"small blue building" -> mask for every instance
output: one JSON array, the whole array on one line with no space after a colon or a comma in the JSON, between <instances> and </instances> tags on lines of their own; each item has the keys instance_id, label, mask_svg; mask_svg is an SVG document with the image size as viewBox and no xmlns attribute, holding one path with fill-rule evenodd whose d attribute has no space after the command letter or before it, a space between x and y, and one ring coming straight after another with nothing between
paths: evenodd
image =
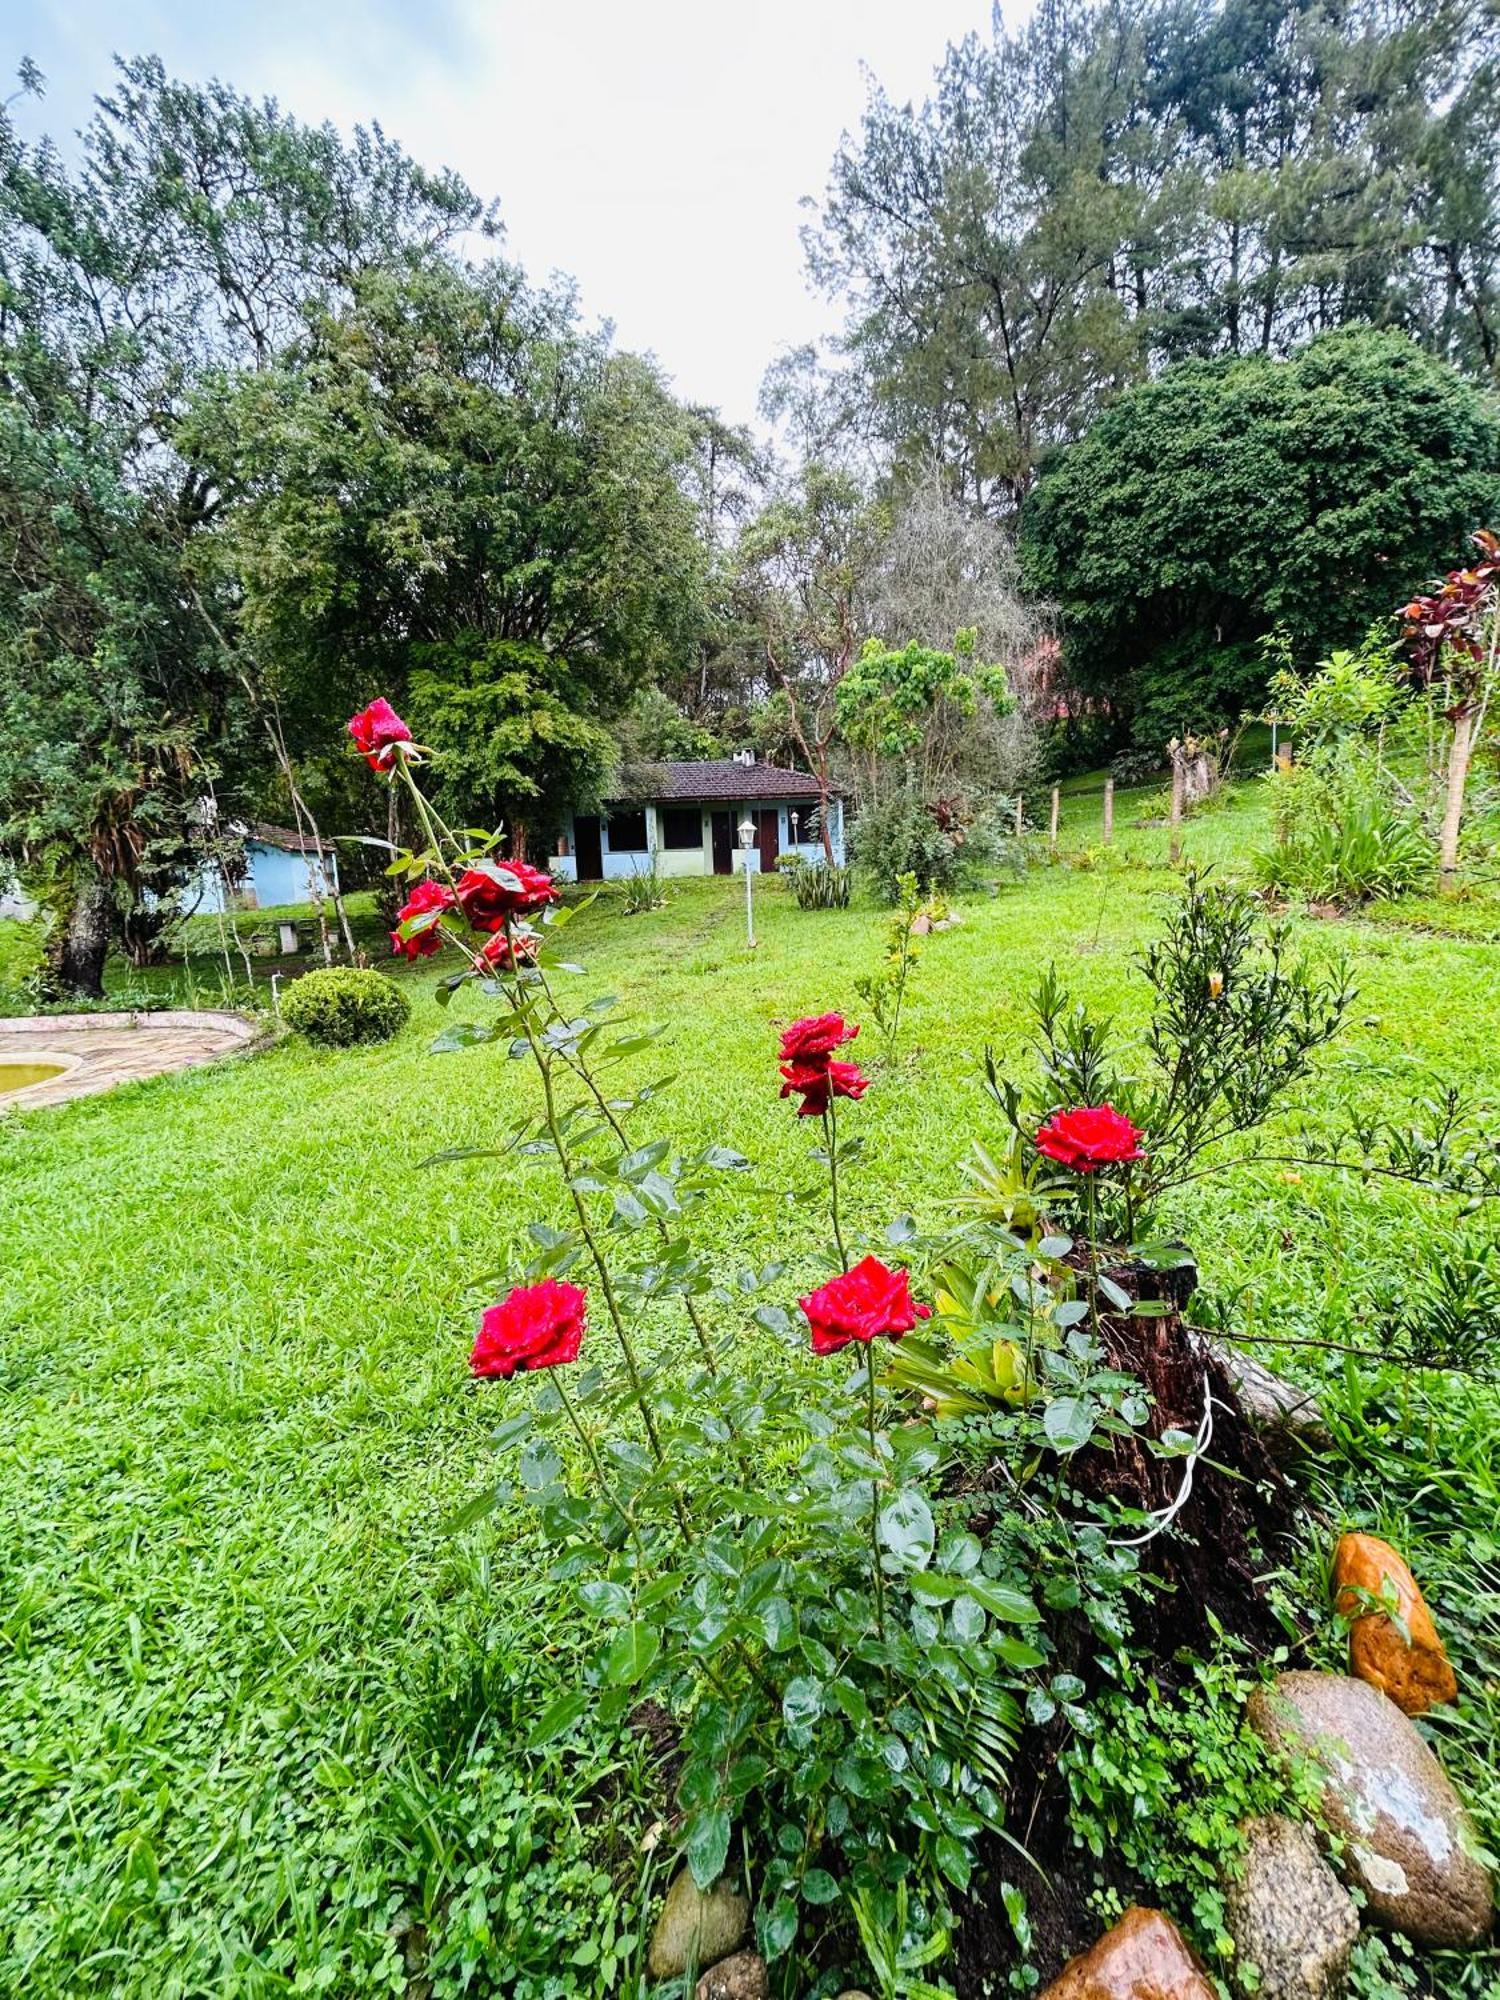
<instances>
[{"instance_id":1,"label":"small blue building","mask_svg":"<svg viewBox=\"0 0 1500 2000\"><path fill-rule=\"evenodd\" d=\"M773 870L781 857L793 853L814 864L825 858L819 822L819 788L811 774L756 762L748 753L732 759L628 765L620 776L619 795L603 814L568 813L550 869L560 880L587 881L620 879L655 867L668 876L730 875L747 864L752 871ZM837 795L831 799L829 833L836 863L844 860L843 803ZM743 848L740 829L747 821L754 830L750 848Z\"/></svg>"},{"instance_id":2,"label":"small blue building","mask_svg":"<svg viewBox=\"0 0 1500 2000\"><path fill-rule=\"evenodd\" d=\"M257 822L243 829L243 872L227 898L225 882L216 870L204 869L184 887L182 901L184 912L214 914L229 908L258 909L302 905L338 889L337 855L329 842L317 842L295 830Z\"/></svg>"}]
</instances>

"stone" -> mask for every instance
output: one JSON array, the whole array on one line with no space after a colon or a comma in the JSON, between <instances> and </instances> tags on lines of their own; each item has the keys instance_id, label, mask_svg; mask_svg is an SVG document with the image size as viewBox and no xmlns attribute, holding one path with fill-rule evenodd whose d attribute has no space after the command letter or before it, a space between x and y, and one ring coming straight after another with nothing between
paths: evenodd
<instances>
[{"instance_id":1,"label":"stone","mask_svg":"<svg viewBox=\"0 0 1500 2000\"><path fill-rule=\"evenodd\" d=\"M685 1866L672 1881L652 1937L648 1956L649 1970L655 1979L679 1977L693 1961L701 1968L713 1966L736 1950L748 1931L749 1902L721 1880L706 1892L700 1891Z\"/></svg>"},{"instance_id":2,"label":"stone","mask_svg":"<svg viewBox=\"0 0 1500 2000\"><path fill-rule=\"evenodd\" d=\"M1339 1539L1333 1572L1337 1611L1352 1619L1349 1635L1349 1673L1377 1688L1410 1717L1455 1697L1457 1682L1432 1619L1409 1567L1392 1545L1372 1535L1353 1533ZM1361 1591L1376 1599L1394 1597L1396 1612L1409 1637L1404 1637L1397 1623L1383 1612L1361 1611Z\"/></svg>"},{"instance_id":3,"label":"stone","mask_svg":"<svg viewBox=\"0 0 1500 2000\"><path fill-rule=\"evenodd\" d=\"M695 1990L695 2000L769 2000L769 1977L766 1962L756 1951L742 1951L722 1960L698 1980Z\"/></svg>"},{"instance_id":4,"label":"stone","mask_svg":"<svg viewBox=\"0 0 1500 2000\"><path fill-rule=\"evenodd\" d=\"M1205 1339L1206 1349L1228 1376L1251 1423L1266 1435L1269 1446L1297 1449L1324 1445L1328 1435L1319 1403L1311 1393L1289 1383L1265 1365L1226 1342L1214 1339Z\"/></svg>"},{"instance_id":5,"label":"stone","mask_svg":"<svg viewBox=\"0 0 1500 2000\"><path fill-rule=\"evenodd\" d=\"M1201 1969L1173 1922L1163 1913L1135 1906L1084 1954L1072 1959L1045 1990L1040 2000L1216 2000L1216 1989Z\"/></svg>"},{"instance_id":6,"label":"stone","mask_svg":"<svg viewBox=\"0 0 1500 2000\"><path fill-rule=\"evenodd\" d=\"M1259 1979L1252 1989L1258 2000L1333 2000L1342 1990L1350 1955L1361 1928L1355 1905L1322 1856L1309 1828L1278 1815L1246 1820L1240 1830L1246 1840L1238 1874L1225 1885L1226 1926L1236 1948L1236 1968L1254 1967Z\"/></svg>"},{"instance_id":7,"label":"stone","mask_svg":"<svg viewBox=\"0 0 1500 2000\"><path fill-rule=\"evenodd\" d=\"M1321 1781L1323 1815L1332 1831L1348 1844L1341 1865L1364 1893L1371 1918L1433 1949L1464 1949L1480 1943L1489 1932L1493 1913L1492 1881L1486 1868L1474 1857L1478 1844L1474 1826L1432 1751L1396 1705L1365 1680L1294 1670L1255 1690L1246 1709L1251 1725L1284 1764L1311 1758Z\"/></svg>"}]
</instances>

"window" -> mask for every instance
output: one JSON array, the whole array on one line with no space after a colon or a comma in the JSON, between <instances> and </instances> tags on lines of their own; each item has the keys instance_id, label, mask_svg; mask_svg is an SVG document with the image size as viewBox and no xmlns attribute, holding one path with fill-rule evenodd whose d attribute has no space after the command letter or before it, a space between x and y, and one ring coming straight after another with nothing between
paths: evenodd
<instances>
[{"instance_id":1,"label":"window","mask_svg":"<svg viewBox=\"0 0 1500 2000\"><path fill-rule=\"evenodd\" d=\"M697 808L665 808L662 813L662 843L664 848L678 850L701 849L703 840L701 811Z\"/></svg>"},{"instance_id":2,"label":"window","mask_svg":"<svg viewBox=\"0 0 1500 2000\"><path fill-rule=\"evenodd\" d=\"M613 853L642 853L648 850L646 812L642 809L614 814L609 817L607 824L609 849Z\"/></svg>"}]
</instances>

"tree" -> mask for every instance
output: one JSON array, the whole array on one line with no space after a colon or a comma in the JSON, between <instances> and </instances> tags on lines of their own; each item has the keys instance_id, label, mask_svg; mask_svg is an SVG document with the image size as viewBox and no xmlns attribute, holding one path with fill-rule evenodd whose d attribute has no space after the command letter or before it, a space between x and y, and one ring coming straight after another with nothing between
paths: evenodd
<instances>
[{"instance_id":1,"label":"tree","mask_svg":"<svg viewBox=\"0 0 1500 2000\"><path fill-rule=\"evenodd\" d=\"M1451 726L1440 838L1441 887L1449 893L1456 887L1459 841L1473 747L1480 741L1489 705L1500 684L1500 536L1483 528L1473 537L1480 557L1473 565L1449 573L1430 592L1412 601L1403 609L1404 638L1412 677L1431 694L1440 689L1446 717Z\"/></svg>"},{"instance_id":2,"label":"tree","mask_svg":"<svg viewBox=\"0 0 1500 2000\"><path fill-rule=\"evenodd\" d=\"M841 144L807 247L811 275L848 307L839 359L818 393L806 355L790 358L767 386L786 412L839 439L879 437L900 471L929 459L943 465L957 494L990 511L1015 514L1049 448L1076 439L1120 389L1172 360L1226 353L1286 354L1311 335L1356 321L1403 328L1432 351L1474 372L1492 372L1500 355L1500 61L1500 16L1440 0L1044 0L1024 28L949 48L926 104L898 106L873 88L861 130Z\"/></svg>"},{"instance_id":3,"label":"tree","mask_svg":"<svg viewBox=\"0 0 1500 2000\"><path fill-rule=\"evenodd\" d=\"M829 806L832 795L832 750L838 727L838 691L860 643L860 597L877 557L886 516L848 474L815 463L805 466L792 486L748 524L740 540L739 606L747 629L753 633L771 686L779 694L787 734L818 784L821 837L827 862L834 862Z\"/></svg>"},{"instance_id":4,"label":"tree","mask_svg":"<svg viewBox=\"0 0 1500 2000\"><path fill-rule=\"evenodd\" d=\"M606 775L611 740L602 726L639 688L692 656L704 615L706 559L692 486L697 461L695 428L648 364L580 331L569 292L533 292L515 270L497 261L475 271L429 259L361 275L346 309L321 313L274 367L228 378L201 397L185 432L224 496L212 543L221 587L233 595L242 638L293 720L294 746L332 736L351 707L378 689L412 705L440 758L440 782L475 787L465 811L501 811L520 840L535 811L596 790ZM494 744L473 741L479 726L501 731Z\"/></svg>"},{"instance_id":5,"label":"tree","mask_svg":"<svg viewBox=\"0 0 1500 2000\"><path fill-rule=\"evenodd\" d=\"M1296 657L1307 662L1361 637L1410 579L1431 574L1447 550L1500 504L1500 416L1490 396L1401 335L1350 329L1319 337L1288 362L1260 356L1180 364L1118 399L1084 439L1051 462L1023 517L1021 548L1027 576L1059 606L1068 683L1131 722L1137 742L1156 749L1170 737L1209 731L1261 701L1267 668L1256 641L1274 626L1284 627Z\"/></svg>"},{"instance_id":6,"label":"tree","mask_svg":"<svg viewBox=\"0 0 1500 2000\"><path fill-rule=\"evenodd\" d=\"M144 947L196 857L203 799L216 782L230 810L262 781L270 744L254 755L245 717L259 695L196 592L192 558L221 504L212 480L182 445L179 422L205 371L230 365L263 366L311 304L334 300L367 262L441 244L489 219L457 179L426 176L382 136L359 133L348 147L329 128L315 133L216 84L203 91L169 81L158 62L121 63L118 86L89 124L76 170L49 143L23 144L7 106L0 110L0 483L8 559L0 586L0 856L18 863L56 906L59 987L97 995L113 938ZM23 89L39 90L40 78L23 68Z\"/></svg>"}]
</instances>

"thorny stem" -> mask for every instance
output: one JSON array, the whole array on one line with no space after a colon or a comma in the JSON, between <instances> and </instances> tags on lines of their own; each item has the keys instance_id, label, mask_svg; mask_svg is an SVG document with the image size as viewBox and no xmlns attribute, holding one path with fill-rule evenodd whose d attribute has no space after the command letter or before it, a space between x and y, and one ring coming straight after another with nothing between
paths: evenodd
<instances>
[{"instance_id":1,"label":"thorny stem","mask_svg":"<svg viewBox=\"0 0 1500 2000\"><path fill-rule=\"evenodd\" d=\"M608 1311L620 1346L635 1402L642 1418L652 1455L659 1469L666 1473L669 1469L647 1395L637 1356L624 1321L608 1266L591 1225L586 1204L573 1182L572 1164L559 1124L549 1056L540 1045L528 1009L520 1009L523 1029L542 1082L546 1124L578 1222L579 1228L600 1282ZM672 1479L670 1485L673 1508L685 1540L692 1542L692 1533L680 1492Z\"/></svg>"},{"instance_id":2,"label":"thorny stem","mask_svg":"<svg viewBox=\"0 0 1500 2000\"><path fill-rule=\"evenodd\" d=\"M622 1146L629 1146L629 1137L594 1077L581 1059L563 1052L564 1063L589 1092L597 1108ZM718 1368L710 1337L694 1304L684 1295L681 1302L691 1323L710 1376L717 1376ZM556 1011L556 1002L544 973L538 967L538 975L542 989ZM670 1232L664 1220L659 1216L654 1219L658 1233L664 1241L670 1240Z\"/></svg>"},{"instance_id":3,"label":"thorny stem","mask_svg":"<svg viewBox=\"0 0 1500 2000\"><path fill-rule=\"evenodd\" d=\"M823 1119L829 1166L832 1229L841 1266L846 1271L849 1267L849 1260L842 1236L840 1216L836 1115L831 1088L828 1103L823 1113Z\"/></svg>"},{"instance_id":4,"label":"thorny stem","mask_svg":"<svg viewBox=\"0 0 1500 2000\"><path fill-rule=\"evenodd\" d=\"M553 1382L572 1425L584 1449L599 1485L600 1490L620 1517L635 1544L638 1559L644 1569L645 1556L638 1528L632 1516L616 1495L592 1440L563 1384L560 1370Z\"/></svg>"},{"instance_id":5,"label":"thorny stem","mask_svg":"<svg viewBox=\"0 0 1500 2000\"><path fill-rule=\"evenodd\" d=\"M872 1348L867 1345L866 1358L867 1411L871 1453L873 1462L871 1487L871 1553L876 1612L877 1632L883 1643L885 1637L885 1617L884 1584L879 1542L879 1496L880 1492L879 1455L877 1447L877 1413L874 1358Z\"/></svg>"}]
</instances>

